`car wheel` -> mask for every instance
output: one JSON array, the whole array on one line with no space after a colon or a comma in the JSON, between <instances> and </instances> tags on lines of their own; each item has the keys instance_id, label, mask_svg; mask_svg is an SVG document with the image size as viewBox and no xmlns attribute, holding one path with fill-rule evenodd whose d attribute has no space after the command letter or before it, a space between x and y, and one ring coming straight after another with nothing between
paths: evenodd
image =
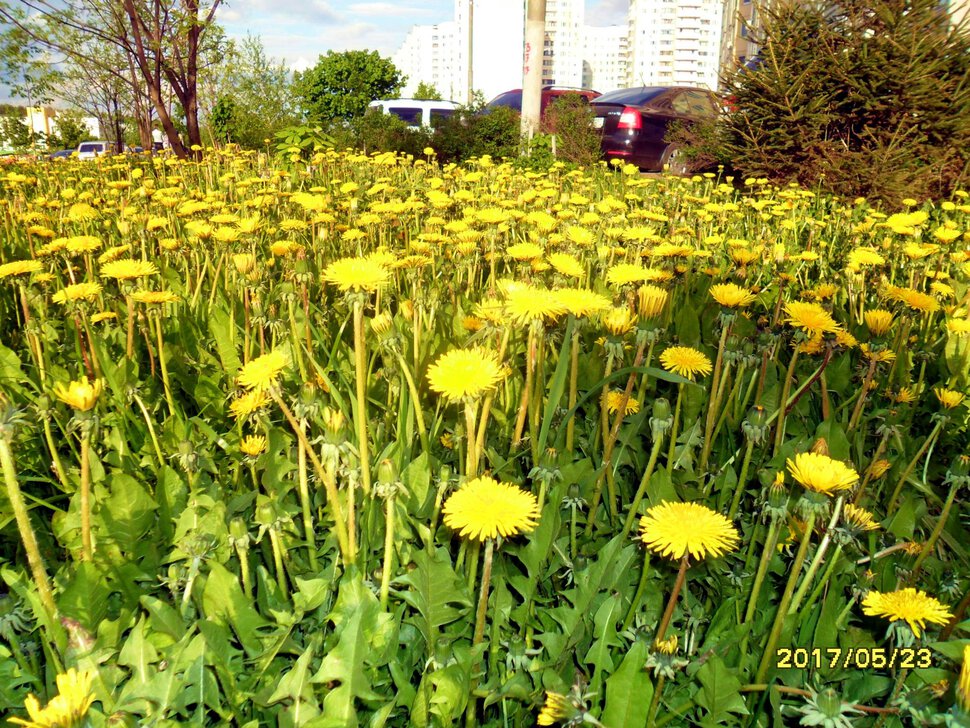
<instances>
[{"instance_id":1,"label":"car wheel","mask_svg":"<svg viewBox=\"0 0 970 728\"><path fill-rule=\"evenodd\" d=\"M661 160L661 170L677 176L683 176L690 173L688 161L680 148L670 144L666 149Z\"/></svg>"}]
</instances>

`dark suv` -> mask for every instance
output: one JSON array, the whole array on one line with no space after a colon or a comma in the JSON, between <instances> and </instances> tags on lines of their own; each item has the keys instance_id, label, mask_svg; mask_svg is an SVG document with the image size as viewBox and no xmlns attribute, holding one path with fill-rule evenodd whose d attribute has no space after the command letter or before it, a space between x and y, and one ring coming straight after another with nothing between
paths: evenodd
<instances>
[{"instance_id":1,"label":"dark suv","mask_svg":"<svg viewBox=\"0 0 970 728\"><path fill-rule=\"evenodd\" d=\"M561 96L568 94L577 94L590 101L600 96L599 92L589 89L549 85L542 87L540 113L544 114L548 105ZM521 113L522 103L522 88L508 91L500 94L487 103L486 110L498 107L509 107Z\"/></svg>"}]
</instances>

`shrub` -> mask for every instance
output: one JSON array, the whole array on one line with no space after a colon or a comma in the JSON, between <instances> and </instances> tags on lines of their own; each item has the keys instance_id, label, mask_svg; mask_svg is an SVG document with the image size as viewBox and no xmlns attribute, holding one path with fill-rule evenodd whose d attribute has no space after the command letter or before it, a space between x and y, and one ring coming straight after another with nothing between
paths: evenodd
<instances>
[{"instance_id":1,"label":"shrub","mask_svg":"<svg viewBox=\"0 0 970 728\"><path fill-rule=\"evenodd\" d=\"M410 128L406 122L392 114L387 114L376 108L349 122L335 124L330 130L337 148L353 147L366 153L379 152L401 152L418 158L422 156L424 148L429 145L431 138L430 132Z\"/></svg>"},{"instance_id":2,"label":"shrub","mask_svg":"<svg viewBox=\"0 0 970 728\"><path fill-rule=\"evenodd\" d=\"M568 93L561 96L551 103L547 109L542 121L543 131L556 136L556 157L565 162L584 166L594 164L601 158L601 144L600 135L593 126L594 115L587 100L579 94Z\"/></svg>"},{"instance_id":3,"label":"shrub","mask_svg":"<svg viewBox=\"0 0 970 728\"><path fill-rule=\"evenodd\" d=\"M516 157L520 150L520 114L513 109L501 107L487 111L473 106L460 110L437 129L432 144L442 162L455 162L474 157L489 155L496 159L510 159Z\"/></svg>"},{"instance_id":4,"label":"shrub","mask_svg":"<svg viewBox=\"0 0 970 728\"><path fill-rule=\"evenodd\" d=\"M819 183L835 193L893 201L903 197L938 196L967 180L970 149L970 86L965 82L970 68L970 38L934 0L846 0L836 8L827 3L786 3L764 11L761 62L755 70L744 69L729 79L729 92L734 95L737 110L726 119L726 149L741 174L812 185Z\"/></svg>"}]
</instances>

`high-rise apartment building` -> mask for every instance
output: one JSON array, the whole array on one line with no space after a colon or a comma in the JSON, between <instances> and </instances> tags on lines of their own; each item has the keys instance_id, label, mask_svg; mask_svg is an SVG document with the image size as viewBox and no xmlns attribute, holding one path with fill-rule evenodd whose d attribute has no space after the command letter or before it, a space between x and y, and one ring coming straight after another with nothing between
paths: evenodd
<instances>
[{"instance_id":1,"label":"high-rise apartment building","mask_svg":"<svg viewBox=\"0 0 970 728\"><path fill-rule=\"evenodd\" d=\"M584 0L547 0L546 7L545 40L543 51L543 83L561 86L581 87L583 76L584 46L583 38L585 29L584 25L585 5Z\"/></svg>"},{"instance_id":2,"label":"high-rise apartment building","mask_svg":"<svg viewBox=\"0 0 970 728\"><path fill-rule=\"evenodd\" d=\"M459 101L469 101L469 79L471 89L479 92L488 100L505 91L521 86L523 62L525 7L523 0L455 0L455 13L457 32L457 51L459 72L464 82L462 95L453 97ZM471 46L472 73L468 74L469 42Z\"/></svg>"},{"instance_id":3,"label":"high-rise apartment building","mask_svg":"<svg viewBox=\"0 0 970 728\"><path fill-rule=\"evenodd\" d=\"M723 4L717 0L630 0L628 39L630 54L628 85L682 85L717 89L720 58L720 38L722 22Z\"/></svg>"},{"instance_id":4,"label":"high-rise apartment building","mask_svg":"<svg viewBox=\"0 0 970 728\"><path fill-rule=\"evenodd\" d=\"M626 25L613 25L615 26L598 27L586 26L583 31L584 41L582 87L591 88L603 93L627 86L629 53L628 44L628 30Z\"/></svg>"},{"instance_id":5,"label":"high-rise apartment building","mask_svg":"<svg viewBox=\"0 0 970 728\"><path fill-rule=\"evenodd\" d=\"M392 58L395 65L408 78L401 94L406 97L413 95L419 83L431 84L443 98L448 99L464 93L465 84L459 73L456 54L457 30L456 23L452 21L433 25L413 26L399 49Z\"/></svg>"}]
</instances>

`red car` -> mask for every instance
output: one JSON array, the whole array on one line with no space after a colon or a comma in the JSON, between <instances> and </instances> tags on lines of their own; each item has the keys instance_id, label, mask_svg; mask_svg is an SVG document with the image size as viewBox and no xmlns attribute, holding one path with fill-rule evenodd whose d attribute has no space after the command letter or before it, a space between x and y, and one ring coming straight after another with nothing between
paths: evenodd
<instances>
[{"instance_id":1,"label":"red car","mask_svg":"<svg viewBox=\"0 0 970 728\"><path fill-rule=\"evenodd\" d=\"M542 87L540 113L544 114L548 105L561 96L567 94L577 94L583 96L588 102L600 97L600 93L591 89L547 85ZM486 104L486 109L492 109L498 107L509 107L521 113L522 101L522 88L508 91L498 95Z\"/></svg>"},{"instance_id":2,"label":"red car","mask_svg":"<svg viewBox=\"0 0 970 728\"><path fill-rule=\"evenodd\" d=\"M716 117L721 111L722 103L718 96L706 89L687 87L641 87L611 91L590 102L595 115L594 126L602 132L601 150L608 160L621 159L648 171L658 171L667 166L674 172L687 171L678 163L676 147L665 140L668 131L675 122L690 124Z\"/></svg>"}]
</instances>

